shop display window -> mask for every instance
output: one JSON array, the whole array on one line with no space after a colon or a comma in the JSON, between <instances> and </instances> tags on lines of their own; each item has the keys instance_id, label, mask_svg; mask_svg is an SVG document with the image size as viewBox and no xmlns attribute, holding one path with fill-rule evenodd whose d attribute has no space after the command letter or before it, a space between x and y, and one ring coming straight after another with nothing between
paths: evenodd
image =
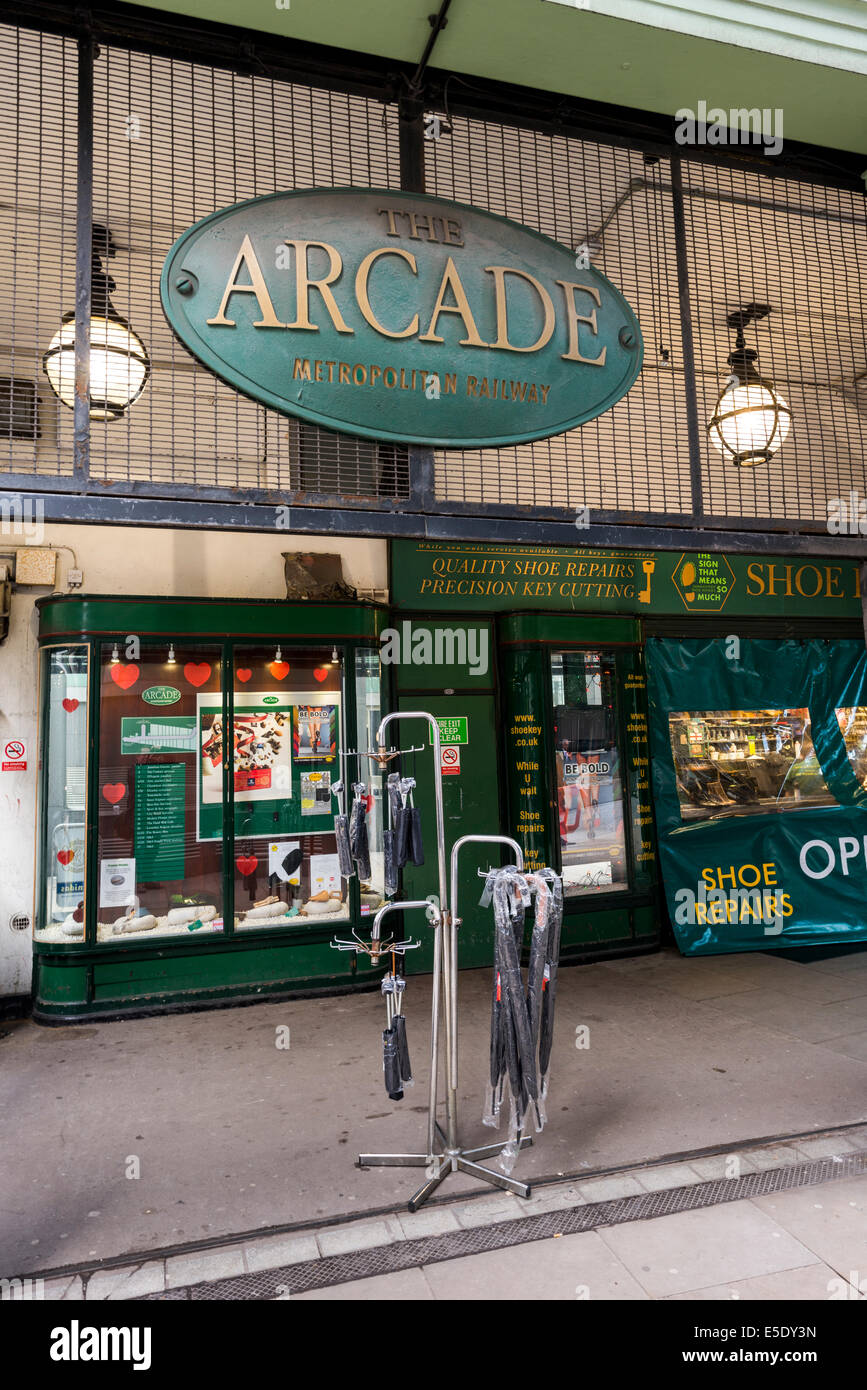
<instances>
[{"instance_id":1,"label":"shop display window","mask_svg":"<svg viewBox=\"0 0 867 1390\"><path fill-rule=\"evenodd\" d=\"M867 789L867 707L843 707L835 711L838 724L846 746L847 754L855 776L861 785Z\"/></svg>"},{"instance_id":2,"label":"shop display window","mask_svg":"<svg viewBox=\"0 0 867 1390\"><path fill-rule=\"evenodd\" d=\"M331 788L340 778L338 751L344 744L345 706L342 657L337 647L281 647L273 643L267 646L237 646L234 650L232 739L225 739L220 698L202 698L199 706L203 835L219 836L227 748L231 748L234 808L234 930L261 930L349 916L348 880L341 879L334 828L336 801Z\"/></svg>"},{"instance_id":3,"label":"shop display window","mask_svg":"<svg viewBox=\"0 0 867 1390\"><path fill-rule=\"evenodd\" d=\"M560 847L564 892L567 897L628 888L624 822L624 802L617 720L614 656L594 651L553 652L551 665L554 745Z\"/></svg>"},{"instance_id":4,"label":"shop display window","mask_svg":"<svg viewBox=\"0 0 867 1390\"><path fill-rule=\"evenodd\" d=\"M98 799L97 876L97 942L104 943L174 937L201 939L224 930L222 807L209 808L206 834L199 776L199 730L203 703L222 704L220 648L164 643L127 642L100 644L99 739L96 795Z\"/></svg>"},{"instance_id":5,"label":"shop display window","mask_svg":"<svg viewBox=\"0 0 867 1390\"><path fill-rule=\"evenodd\" d=\"M43 785L42 841L40 851L43 870L39 876L42 886L37 904L35 938L46 942L69 943L83 940L85 928L87 748L88 676L88 651L86 647L60 646L42 650L43 733L41 754Z\"/></svg>"},{"instance_id":6,"label":"shop display window","mask_svg":"<svg viewBox=\"0 0 867 1390\"><path fill-rule=\"evenodd\" d=\"M812 741L808 708L684 712L669 715L669 728L682 820L688 821L837 804L826 785Z\"/></svg>"}]
</instances>

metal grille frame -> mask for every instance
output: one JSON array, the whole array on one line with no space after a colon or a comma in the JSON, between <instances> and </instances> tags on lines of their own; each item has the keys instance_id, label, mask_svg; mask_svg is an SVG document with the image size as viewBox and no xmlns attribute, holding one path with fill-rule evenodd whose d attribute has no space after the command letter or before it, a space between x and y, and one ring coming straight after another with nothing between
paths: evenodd
<instances>
[{"instance_id":1,"label":"metal grille frame","mask_svg":"<svg viewBox=\"0 0 867 1390\"><path fill-rule=\"evenodd\" d=\"M786 164L678 147L656 118L430 71L426 91L412 91L402 66L308 45L270 43L258 34L238 42L220 25L196 30L126 7L123 20L103 11L82 28L52 5L25 5L16 41L32 57L38 44L40 81L51 80L51 61L63 75L62 138L51 142L26 130L15 133L15 219L22 189L35 195L39 243L50 216L59 217L62 238L77 247L74 286L68 273L35 290L43 314L77 306L75 418L40 382L42 462L29 466L19 440L9 450L0 488L43 502L47 519L272 530L275 507L293 531L576 543L575 513L589 506L593 542L867 555L867 538L828 535L827 499L865 491L867 341L861 285L867 262L867 217L854 167L804 148L787 153ZM132 251L137 240L152 283L168 246L186 225L222 205L280 187L352 182L426 191L500 211L573 245L603 224L603 269L638 309L647 344L646 365L635 387L614 410L574 432L522 448L473 451L381 450L349 437L308 430L233 393L198 366L146 305ZM726 310L754 293L761 276L782 307L758 345L761 367L794 396L801 437L785 445L783 469L745 477L709 451L704 424L726 372ZM106 220L123 246L114 267L118 307L146 340L159 372L125 420L105 427L88 420L87 381L92 228ZM150 165L133 172L131 140L120 154L112 128L144 90L151 101L145 118L166 123L171 182L167 197L153 180L154 145L148 141ZM805 266L807 305L832 301L828 318L812 324L777 250ZM183 187L178 171L211 148L213 187ZM423 140L424 112L443 113L452 132L436 143ZM237 161L238 135L263 122L270 138ZM735 258L749 224L772 229L743 264ZM232 186L221 187L216 152L221 139L231 150ZM56 207L46 206L41 189L53 175ZM56 439L56 463L45 464L47 439ZM159 106L168 79L169 110Z\"/></svg>"}]
</instances>

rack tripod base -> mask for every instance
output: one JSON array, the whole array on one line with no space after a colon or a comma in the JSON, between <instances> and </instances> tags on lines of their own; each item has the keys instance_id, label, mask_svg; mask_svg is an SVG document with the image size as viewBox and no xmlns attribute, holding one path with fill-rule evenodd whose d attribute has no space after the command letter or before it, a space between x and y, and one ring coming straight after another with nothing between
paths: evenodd
<instances>
[{"instance_id":1,"label":"rack tripod base","mask_svg":"<svg viewBox=\"0 0 867 1390\"><path fill-rule=\"evenodd\" d=\"M422 1167L428 1170L428 1180L413 1196L407 1205L410 1212L416 1212L451 1172L461 1172L525 1198L530 1196L530 1185L489 1169L475 1160L491 1157L501 1152L505 1146L502 1141L469 1150L455 1149L432 1155L415 1153L393 1154L363 1154L358 1156L356 1167L362 1168L378 1166L395 1167ZM532 1144L532 1136L523 1136L518 1142L518 1148L522 1149ZM437 1124L437 1133L444 1144L445 1136Z\"/></svg>"}]
</instances>

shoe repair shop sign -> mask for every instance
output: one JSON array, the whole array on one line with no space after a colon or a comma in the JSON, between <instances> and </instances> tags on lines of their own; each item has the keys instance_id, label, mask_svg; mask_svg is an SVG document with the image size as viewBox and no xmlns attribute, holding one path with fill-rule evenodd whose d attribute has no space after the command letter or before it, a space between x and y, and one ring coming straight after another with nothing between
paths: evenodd
<instances>
[{"instance_id":1,"label":"shoe repair shop sign","mask_svg":"<svg viewBox=\"0 0 867 1390\"><path fill-rule=\"evenodd\" d=\"M393 604L411 609L480 612L500 610L599 611L641 614L827 616L858 618L861 613L858 564L852 560L798 559L752 555L619 550L543 546L465 545L447 542L396 540L391 545L391 587Z\"/></svg>"},{"instance_id":2,"label":"shoe repair shop sign","mask_svg":"<svg viewBox=\"0 0 867 1390\"><path fill-rule=\"evenodd\" d=\"M638 320L613 283L569 248L523 225L472 207L419 194L347 188L274 194L235 205L211 215L188 230L170 250L161 275L161 302L173 330L190 353L230 386L264 404L324 427L380 440L463 448L531 441L564 432L607 411L629 390L641 369L643 346Z\"/></svg>"}]
</instances>

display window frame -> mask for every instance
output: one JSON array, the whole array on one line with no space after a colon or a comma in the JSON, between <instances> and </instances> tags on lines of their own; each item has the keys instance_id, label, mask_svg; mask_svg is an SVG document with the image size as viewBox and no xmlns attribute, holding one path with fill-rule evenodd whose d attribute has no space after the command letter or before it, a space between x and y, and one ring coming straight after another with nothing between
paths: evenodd
<instances>
[{"instance_id":1,"label":"display window frame","mask_svg":"<svg viewBox=\"0 0 867 1390\"><path fill-rule=\"evenodd\" d=\"M527 708L539 710L540 737L539 784L534 796L544 816L540 834L543 861L562 874L554 720L552 668L554 654L593 651L613 658L615 677L615 731L620 758L626 883L620 887L595 886L564 896L564 915L576 924L594 914L626 913L631 923L633 913L653 908L658 894L657 843L650 786L649 723L642 635L633 619L621 616L512 614L503 619L499 636L501 685L505 695L506 743L506 784L509 789L509 833L523 843L516 818L520 812L523 787L518 784L514 763L516 754L508 727L524 707L511 689L515 659L524 654L535 662ZM632 925L622 936L632 937Z\"/></svg>"},{"instance_id":2,"label":"display window frame","mask_svg":"<svg viewBox=\"0 0 867 1390\"><path fill-rule=\"evenodd\" d=\"M116 643L122 652L130 630L98 628L40 638L38 653L37 756L38 761L32 938L36 953L74 955L81 952L141 955L252 948L257 946L321 941L346 928L363 928L371 909L363 913L358 875L344 880L348 913L341 918L298 917L278 926L235 926L235 794L233 777L222 777L222 931L180 936L119 935L117 940L98 940L100 739L102 651ZM87 654L87 766L85 780L85 813L84 935L66 942L40 939L41 911L46 891L47 775L51 755L48 730L50 652L73 648ZM281 630L236 631L229 637L207 632L185 633L181 624L140 633L142 648L174 644L189 661L201 656L219 664L222 720L225 728L231 727L235 705L234 683L237 659L252 648L279 644L291 664L293 652L337 649L340 663L340 707L338 748L354 745L357 726L356 672L359 652L379 649L375 618L368 633L292 631L291 615ZM379 664L381 714L394 708L391 675L387 667ZM337 814L337 797L332 795L329 820ZM380 610L380 605L359 604L352 609ZM338 755L331 783L340 777ZM167 600L140 600L158 606Z\"/></svg>"},{"instance_id":3,"label":"display window frame","mask_svg":"<svg viewBox=\"0 0 867 1390\"><path fill-rule=\"evenodd\" d=\"M560 787L557 768L558 751L556 745L553 688L554 656L568 657L573 654L597 653L603 663L607 657L611 663L614 704L613 732L618 759L617 777L620 785L620 803L622 808L624 880L619 883L579 886L576 892L567 892L564 878L564 905L596 903L604 899L606 906L627 900L634 891L634 875L631 807L626 769L626 731L619 689L621 677L621 667L615 646L602 642L548 645L545 664L547 694L546 709L546 756L552 807L550 839L557 857L555 867L562 878L564 869L560 829Z\"/></svg>"},{"instance_id":4,"label":"display window frame","mask_svg":"<svg viewBox=\"0 0 867 1390\"><path fill-rule=\"evenodd\" d=\"M92 723L94 700L94 645L87 637L71 635L63 640L41 643L38 650L37 689L37 779L35 815L33 904L31 919L31 935L36 946L60 952L79 951L91 943L89 936L89 910L92 898L90 870L93 856L91 767L93 742ZM86 654L87 666L86 695L86 747L88 760L84 780L85 857L83 887L84 934L80 940L42 942L36 935L44 904L48 878L46 845L49 763L47 756L50 703L48 696L48 685L50 673L50 653L75 647Z\"/></svg>"}]
</instances>

